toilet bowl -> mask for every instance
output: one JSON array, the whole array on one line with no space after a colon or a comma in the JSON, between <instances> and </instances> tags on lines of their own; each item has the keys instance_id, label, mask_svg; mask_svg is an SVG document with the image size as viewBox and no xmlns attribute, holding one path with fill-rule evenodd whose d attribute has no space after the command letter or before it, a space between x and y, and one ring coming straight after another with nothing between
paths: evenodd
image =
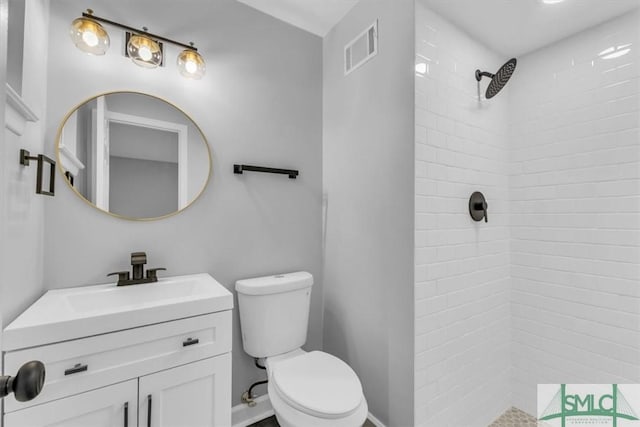
<instances>
[{"instance_id":1,"label":"toilet bowl","mask_svg":"<svg viewBox=\"0 0 640 427\"><path fill-rule=\"evenodd\" d=\"M310 273L298 272L236 281L243 346L246 353L255 358L264 359L268 377L268 394L279 424L283 427L361 427L366 420L368 408L359 378L351 367L337 357L321 351L306 352L301 348L306 343L311 290L313 278Z\"/></svg>"},{"instance_id":2,"label":"toilet bowl","mask_svg":"<svg viewBox=\"0 0 640 427\"><path fill-rule=\"evenodd\" d=\"M268 379L268 394L279 424L284 427L360 427L366 419L368 408L359 379L355 373L346 363L327 353L316 351L307 353L299 349L286 354L266 359Z\"/></svg>"}]
</instances>

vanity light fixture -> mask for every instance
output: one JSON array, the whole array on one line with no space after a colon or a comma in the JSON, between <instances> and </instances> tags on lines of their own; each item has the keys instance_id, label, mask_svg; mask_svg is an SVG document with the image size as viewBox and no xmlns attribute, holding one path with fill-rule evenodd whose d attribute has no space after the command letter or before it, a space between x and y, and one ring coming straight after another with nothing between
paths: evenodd
<instances>
[{"instance_id":1,"label":"vanity light fixture","mask_svg":"<svg viewBox=\"0 0 640 427\"><path fill-rule=\"evenodd\" d=\"M126 55L131 58L135 64L145 68L155 68L162 64L164 59L162 41L184 48L177 58L177 65L181 75L188 78L199 79L205 74L206 68L205 62L193 43L186 44L161 36L149 33L145 27L141 30L103 18L94 15L90 8L80 16L72 22L70 33L72 39L77 48L85 52L96 55L104 55L108 48L110 43L108 34L100 23L107 24L127 31Z\"/></svg>"}]
</instances>

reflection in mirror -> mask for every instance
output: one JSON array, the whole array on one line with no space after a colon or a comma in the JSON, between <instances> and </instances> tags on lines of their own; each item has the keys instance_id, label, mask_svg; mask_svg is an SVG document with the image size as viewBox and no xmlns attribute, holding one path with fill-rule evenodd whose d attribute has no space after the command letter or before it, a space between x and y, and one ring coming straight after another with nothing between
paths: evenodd
<instances>
[{"instance_id":1,"label":"reflection in mirror","mask_svg":"<svg viewBox=\"0 0 640 427\"><path fill-rule=\"evenodd\" d=\"M149 219L163 217L180 211L194 201L205 188L211 169L209 147L200 129L186 114L174 106L156 97L132 92L116 92L95 97L82 104L68 115L60 130L57 145L58 161L67 182L81 197L103 211L130 219Z\"/></svg>"}]
</instances>

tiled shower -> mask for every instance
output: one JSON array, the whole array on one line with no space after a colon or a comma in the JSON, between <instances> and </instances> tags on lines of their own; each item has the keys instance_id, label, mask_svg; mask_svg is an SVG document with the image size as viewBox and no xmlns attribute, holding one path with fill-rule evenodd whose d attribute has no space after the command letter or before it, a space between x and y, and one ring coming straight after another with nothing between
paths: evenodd
<instances>
[{"instance_id":1,"label":"tiled shower","mask_svg":"<svg viewBox=\"0 0 640 427\"><path fill-rule=\"evenodd\" d=\"M416 253L415 258L416 332L416 425L466 425L465 420L476 418L478 413L487 412L477 425L487 425L508 406L510 344L509 266L510 260L509 223L508 106L502 93L490 103L478 104L474 73L477 68L497 69L505 59L478 43L439 16L417 3L416 11L416 202ZM482 191L489 200L488 224L471 221L466 205L473 191ZM460 408L458 402L472 402Z\"/></svg>"},{"instance_id":2,"label":"tiled shower","mask_svg":"<svg viewBox=\"0 0 640 427\"><path fill-rule=\"evenodd\" d=\"M538 383L640 383L640 286L640 79L640 16L634 11L518 58L518 68L504 90L492 100L480 98L474 73L475 69L497 70L508 58L483 45L418 0L416 4L416 42L415 315L415 424L422 426L487 426L512 406L535 416ZM471 221L466 209L470 194L481 190L488 200L488 223Z\"/></svg>"},{"instance_id":3,"label":"tiled shower","mask_svg":"<svg viewBox=\"0 0 640 427\"><path fill-rule=\"evenodd\" d=\"M637 51L640 34L638 13L633 13L614 20L523 58L522 67L510 94L511 112L510 157L512 351L512 387L515 405L531 412L536 383L640 383L640 288L638 284L640 268L640 200L639 97L640 57ZM615 50L632 47L633 51L617 57Z\"/></svg>"}]
</instances>

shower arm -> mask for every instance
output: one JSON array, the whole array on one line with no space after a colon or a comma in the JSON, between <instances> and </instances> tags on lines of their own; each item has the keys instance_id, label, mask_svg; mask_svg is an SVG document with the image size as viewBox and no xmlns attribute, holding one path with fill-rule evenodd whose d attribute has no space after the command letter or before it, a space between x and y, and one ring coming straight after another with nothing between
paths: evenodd
<instances>
[{"instance_id":1,"label":"shower arm","mask_svg":"<svg viewBox=\"0 0 640 427\"><path fill-rule=\"evenodd\" d=\"M496 75L485 71L482 71L478 69L477 71L476 69L475 76L477 81L480 82L483 76L486 77L488 77L492 79Z\"/></svg>"}]
</instances>

